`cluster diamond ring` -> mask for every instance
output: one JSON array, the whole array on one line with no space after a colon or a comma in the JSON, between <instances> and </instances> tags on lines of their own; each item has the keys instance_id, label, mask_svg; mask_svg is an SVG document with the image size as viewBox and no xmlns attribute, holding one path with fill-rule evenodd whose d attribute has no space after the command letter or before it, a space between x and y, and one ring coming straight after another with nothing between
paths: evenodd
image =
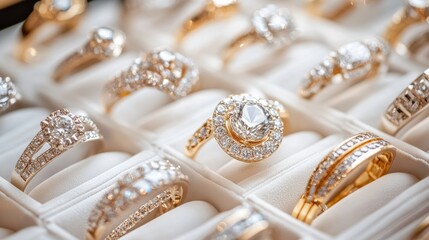
<instances>
[{"instance_id":1,"label":"cluster diamond ring","mask_svg":"<svg viewBox=\"0 0 429 240\"><path fill-rule=\"evenodd\" d=\"M134 92L146 87L153 87L164 92L173 98L178 98L186 96L195 89L199 80L199 72L198 68L192 59L186 57L179 53L164 49L156 49L147 53L143 53L140 57L136 58L127 70L122 72L111 81L106 84L103 93L103 101L108 113L118 101Z\"/></svg>"},{"instance_id":2,"label":"cluster diamond ring","mask_svg":"<svg viewBox=\"0 0 429 240\"><path fill-rule=\"evenodd\" d=\"M211 118L208 119L193 135L189 140L184 150L189 158L194 158L199 149L211 138L214 136L219 145L228 155L237 160L249 163L256 162L267 158L273 154L278 148L286 131L287 113L283 106L279 102L257 97L247 94L232 95L220 102L216 107Z\"/></svg>"},{"instance_id":3,"label":"cluster diamond ring","mask_svg":"<svg viewBox=\"0 0 429 240\"><path fill-rule=\"evenodd\" d=\"M231 42L229 46L225 49L224 56L224 60L226 63L230 61L235 54L241 49L251 44L261 42L271 46L282 47L292 42L296 37L297 30L293 19L289 12L285 9L280 8L272 4L270 4L254 12L251 22L253 26L253 29L247 33L240 36Z\"/></svg>"},{"instance_id":4,"label":"cluster diamond ring","mask_svg":"<svg viewBox=\"0 0 429 240\"><path fill-rule=\"evenodd\" d=\"M162 214L172 209L181 204L187 193L187 189L189 180L187 175L184 175L178 166L167 160L154 160L144 163L134 170L128 173L119 180L112 189L109 190L95 206L91 212L88 221L88 226L86 234L87 239L118 239L138 227L152 219L158 214Z\"/></svg>"},{"instance_id":5,"label":"cluster diamond ring","mask_svg":"<svg viewBox=\"0 0 429 240\"><path fill-rule=\"evenodd\" d=\"M367 79L371 79L386 70L387 59L390 51L388 46L383 40L376 38L369 38L361 41L357 41L349 43L341 47L336 51L331 53L325 60L310 71L306 79L305 79L299 92L302 97L309 99L321 92L325 88L333 84L338 84L344 82L351 84Z\"/></svg>"},{"instance_id":6,"label":"cluster diamond ring","mask_svg":"<svg viewBox=\"0 0 429 240\"><path fill-rule=\"evenodd\" d=\"M206 23L212 21L229 17L237 12L237 0L209 0L203 10L184 23L179 32L177 38L178 42L180 42L190 33L194 31Z\"/></svg>"},{"instance_id":7,"label":"cluster diamond ring","mask_svg":"<svg viewBox=\"0 0 429 240\"><path fill-rule=\"evenodd\" d=\"M67 31L75 27L78 23L86 8L86 0L41 0L35 4L33 12L31 13L22 26L21 33L21 40L17 50L17 57L24 62L30 62L37 56L37 49L33 46L35 39L43 26L49 23L53 23L61 28L60 33Z\"/></svg>"},{"instance_id":8,"label":"cluster diamond ring","mask_svg":"<svg viewBox=\"0 0 429 240\"><path fill-rule=\"evenodd\" d=\"M216 231L205 239L210 240L233 240L238 239L242 240L261 239L267 240L272 239L272 231L270 223L264 215L258 212L258 211L247 205L244 205L232 210L233 212L217 224Z\"/></svg>"},{"instance_id":9,"label":"cluster diamond ring","mask_svg":"<svg viewBox=\"0 0 429 240\"><path fill-rule=\"evenodd\" d=\"M421 24L429 26L429 0L408 0L404 8L396 12L386 30L384 36L394 50L398 53L402 55L408 55L412 56L416 55L421 48L427 46L428 40L428 34L424 33L420 35L414 36L413 31L410 31L410 35L406 33L408 33L412 26L415 26ZM422 33L422 31L417 31L418 33Z\"/></svg>"},{"instance_id":10,"label":"cluster diamond ring","mask_svg":"<svg viewBox=\"0 0 429 240\"><path fill-rule=\"evenodd\" d=\"M64 59L57 67L53 75L53 79L58 82L62 81L67 76L78 71L80 71L103 60L114 58L120 56L124 49L126 38L123 32L106 27L99 27L93 31L87 43L77 51Z\"/></svg>"},{"instance_id":11,"label":"cluster diamond ring","mask_svg":"<svg viewBox=\"0 0 429 240\"><path fill-rule=\"evenodd\" d=\"M20 95L10 77L0 77L0 113L3 113L7 111L10 107L16 103L21 99L21 95Z\"/></svg>"},{"instance_id":12,"label":"cluster diamond ring","mask_svg":"<svg viewBox=\"0 0 429 240\"><path fill-rule=\"evenodd\" d=\"M12 173L11 183L21 190L24 191L30 180L49 163L55 158L80 143L102 139L98 129L94 122L86 116L73 114L68 109L61 109L53 112L44 120L41 123L41 129L31 141L17 162L14 170ZM45 144L49 145L49 149L42 151Z\"/></svg>"},{"instance_id":13,"label":"cluster diamond ring","mask_svg":"<svg viewBox=\"0 0 429 240\"><path fill-rule=\"evenodd\" d=\"M314 171L308 182L305 192L302 196L293 210L292 216L306 223L310 224L318 215L350 194L387 173L396 155L396 148L386 141L372 133L360 133L346 140L333 149L319 164Z\"/></svg>"},{"instance_id":14,"label":"cluster diamond ring","mask_svg":"<svg viewBox=\"0 0 429 240\"><path fill-rule=\"evenodd\" d=\"M423 73L407 86L394 101L390 104L382 118L381 122L381 126L384 131L392 135L396 135L399 131L407 129L406 127L412 121L416 122L426 117L429 113L429 69L426 69Z\"/></svg>"}]
</instances>

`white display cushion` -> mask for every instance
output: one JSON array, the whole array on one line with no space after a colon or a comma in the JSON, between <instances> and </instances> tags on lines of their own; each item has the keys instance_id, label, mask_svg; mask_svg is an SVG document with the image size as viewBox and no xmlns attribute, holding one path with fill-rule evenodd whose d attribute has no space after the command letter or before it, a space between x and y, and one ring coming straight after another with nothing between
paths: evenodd
<instances>
[{"instance_id":1,"label":"white display cushion","mask_svg":"<svg viewBox=\"0 0 429 240\"><path fill-rule=\"evenodd\" d=\"M126 240L139 239L172 239L196 228L217 214L218 212L210 203L203 201L191 201L177 207L163 214L142 226L125 235L125 236L120 239Z\"/></svg>"},{"instance_id":2,"label":"white display cushion","mask_svg":"<svg viewBox=\"0 0 429 240\"><path fill-rule=\"evenodd\" d=\"M14 232L14 231L9 229L0 227L0 237L1 239L5 239L8 236L12 235Z\"/></svg>"},{"instance_id":3,"label":"white display cushion","mask_svg":"<svg viewBox=\"0 0 429 240\"><path fill-rule=\"evenodd\" d=\"M359 189L343 199L320 215L313 221L312 226L317 228L332 235L336 235L360 221L364 220L366 216L381 208L388 202L399 195L404 191L419 181L418 179L411 175L406 173L390 173Z\"/></svg>"},{"instance_id":4,"label":"white display cushion","mask_svg":"<svg viewBox=\"0 0 429 240\"><path fill-rule=\"evenodd\" d=\"M131 155L121 152L108 152L106 153L101 153L91 156L76 163L64 169L50 177L38 185L27 194L32 197L32 198L42 203L44 203L68 191L97 176L107 170L115 166L128 159Z\"/></svg>"}]
</instances>

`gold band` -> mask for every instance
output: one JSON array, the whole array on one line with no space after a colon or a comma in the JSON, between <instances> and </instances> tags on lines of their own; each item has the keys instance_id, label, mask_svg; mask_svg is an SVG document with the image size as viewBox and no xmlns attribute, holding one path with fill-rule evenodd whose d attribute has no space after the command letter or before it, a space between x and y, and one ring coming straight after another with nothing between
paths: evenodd
<instances>
[{"instance_id":1,"label":"gold band","mask_svg":"<svg viewBox=\"0 0 429 240\"><path fill-rule=\"evenodd\" d=\"M429 15L429 4L426 3L427 6L421 6L415 5L413 1L409 0L404 8L399 11L393 16L391 21L384 34L385 38L389 43L392 47L396 47L399 42L401 37L406 30L408 28L412 25L419 23L426 23Z\"/></svg>"},{"instance_id":2,"label":"gold band","mask_svg":"<svg viewBox=\"0 0 429 240\"><path fill-rule=\"evenodd\" d=\"M263 39L259 37L260 36L256 33L257 32L253 30L237 38L232 42L228 45L223 54L223 59L225 64L227 64L231 60L234 55L242 49L248 46L259 42L263 42Z\"/></svg>"},{"instance_id":3,"label":"gold band","mask_svg":"<svg viewBox=\"0 0 429 240\"><path fill-rule=\"evenodd\" d=\"M324 3L327 0L309 0L308 3L307 7L310 12L316 15L321 16L325 18L334 20L344 15L348 12L352 10L359 1L353 0L344 0L338 7L334 8L331 7L329 8L330 12L328 13L323 12L322 10Z\"/></svg>"},{"instance_id":4,"label":"gold band","mask_svg":"<svg viewBox=\"0 0 429 240\"><path fill-rule=\"evenodd\" d=\"M349 84L355 84L360 81L373 78L381 72L385 70L386 63L390 52L389 48L383 40L376 38L370 38L360 41L352 42L341 47L337 51L333 52L321 63L310 71L299 92L300 96L304 98L310 99L321 92L327 87L334 84L338 84L346 82Z\"/></svg>"},{"instance_id":5,"label":"gold band","mask_svg":"<svg viewBox=\"0 0 429 240\"><path fill-rule=\"evenodd\" d=\"M162 214L178 206L186 196L189 178L180 171L180 167L173 164L167 160L155 160L144 164L125 176L117 182L116 186L104 195L102 199L96 204L90 215L88 222L88 227L86 235L87 239L118 239L143 224L156 217L156 210Z\"/></svg>"},{"instance_id":6,"label":"gold band","mask_svg":"<svg viewBox=\"0 0 429 240\"><path fill-rule=\"evenodd\" d=\"M26 20L23 25L21 31L21 40L18 45L17 54L18 59L24 62L30 62L37 54L37 50L32 46L38 31L47 23L54 23L61 28L58 34L61 34L68 31L76 26L80 20L86 8L86 0L72 0L69 4L71 5L64 5L58 4L53 0L43 0L36 3L33 11Z\"/></svg>"},{"instance_id":7,"label":"gold band","mask_svg":"<svg viewBox=\"0 0 429 240\"><path fill-rule=\"evenodd\" d=\"M429 68L425 72L407 86L397 98L390 104L382 118L381 123L381 128L386 132L392 135L396 134L407 125L412 121L418 121L425 117L424 113L428 113L429 103Z\"/></svg>"},{"instance_id":8,"label":"gold band","mask_svg":"<svg viewBox=\"0 0 429 240\"><path fill-rule=\"evenodd\" d=\"M220 1L212 0L207 2L207 4L203 11L185 22L177 36L177 42L181 42L187 35L208 22L215 20L229 17L237 11L237 0Z\"/></svg>"},{"instance_id":9,"label":"gold band","mask_svg":"<svg viewBox=\"0 0 429 240\"><path fill-rule=\"evenodd\" d=\"M271 155L279 146L283 137L286 133L288 124L288 113L278 102L256 97L246 94L240 95L233 95L225 99L219 103L214 112L212 117L207 120L193 135L189 140L185 148L185 152L187 156L193 159L201 147L209 140L214 137L224 151L233 158L243 162L252 163L265 159ZM258 122L249 122L253 119ZM251 116L248 114L255 114Z\"/></svg>"},{"instance_id":10,"label":"gold band","mask_svg":"<svg viewBox=\"0 0 429 240\"><path fill-rule=\"evenodd\" d=\"M87 43L77 51L70 55L57 66L53 75L53 79L57 82L61 82L67 75L80 71L103 60L118 57L122 53L125 43L125 35L120 31L104 27L99 27L92 33L91 37Z\"/></svg>"},{"instance_id":11,"label":"gold band","mask_svg":"<svg viewBox=\"0 0 429 240\"><path fill-rule=\"evenodd\" d=\"M199 77L199 72L197 67L193 60L182 55L182 54L164 49L156 49L150 52L142 54L139 58L135 59L133 63L128 69L117 76L111 81L106 84L103 91L103 101L107 112L110 112L113 107L117 102L131 94L147 87L152 87L158 89L174 98L178 98L186 96L198 87Z\"/></svg>"},{"instance_id":12,"label":"gold band","mask_svg":"<svg viewBox=\"0 0 429 240\"><path fill-rule=\"evenodd\" d=\"M326 156L317 167L310 178L305 192L293 210L292 216L306 223L310 224L318 215L350 194L387 173L396 155L396 148L389 143L377 136L371 133L362 133L354 136L341 143Z\"/></svg>"},{"instance_id":13,"label":"gold band","mask_svg":"<svg viewBox=\"0 0 429 240\"><path fill-rule=\"evenodd\" d=\"M24 191L26 187L32 178L48 164L54 159L69 149L80 143L98 140L103 138L94 122L86 116L78 116L71 113L66 109L60 109L50 114L45 120L41 122L41 129L31 141L17 162L11 178L11 183L21 190ZM35 157L45 144L49 144L50 148Z\"/></svg>"}]
</instances>

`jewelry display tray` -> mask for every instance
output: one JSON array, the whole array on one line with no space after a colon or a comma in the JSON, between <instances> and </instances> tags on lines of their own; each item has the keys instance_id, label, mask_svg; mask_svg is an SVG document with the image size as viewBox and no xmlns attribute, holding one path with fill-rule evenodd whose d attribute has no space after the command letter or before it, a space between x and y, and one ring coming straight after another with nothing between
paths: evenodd
<instances>
[{"instance_id":1,"label":"jewelry display tray","mask_svg":"<svg viewBox=\"0 0 429 240\"><path fill-rule=\"evenodd\" d=\"M378 1L368 10L357 9L339 22L328 21L308 14L291 3L269 1L278 5L288 7L295 18L304 40L299 40L270 58L263 56L267 48L245 49L227 69L223 68L219 52L232 39L248 29L249 15L268 1L244 1L240 8L240 13L229 19L208 24L186 38L180 47L175 46L175 34L181 24L204 5L204 1L192 1L166 17L165 12L149 14L133 20L123 17L119 3L114 1L96 1L89 4L89 9L82 22L76 30L59 37L41 49L40 61L30 64L21 64L13 56L21 25L13 26L0 32L0 74L11 76L23 97L25 106L0 117L0 195L0 239L84 239L88 216L97 201L123 175L143 162L166 156L179 165L190 180L189 192L184 204L164 214L126 235L123 239L202 239L213 231L217 223L233 208L244 202L256 208L269 219L273 227L274 239L407 239L429 211L429 117L399 136L391 136L379 130L379 121L389 103L413 80L424 71L425 67L391 53L388 74L357 84L326 100L312 101L303 100L296 94L299 84L307 72L333 50L345 43L381 34L395 11L402 7L402 1ZM244 92L278 100L288 111L290 116L289 129L279 149L269 158L259 163L247 164L229 158L214 141L210 141L200 152L195 161L185 157L183 149L188 139L212 113L216 104L230 94ZM389 173L353 193L323 213L310 226L289 216L304 190L314 168L333 147L351 135L371 131L392 143L399 150ZM201 90L174 102L156 89L144 89L117 104L110 115L105 113L100 98L102 87L119 72L127 68L140 51L147 51L160 46L168 47L194 59L200 70ZM91 144L79 146L52 162L31 183L28 191L22 192L10 184L10 175L18 158L39 128L40 121L53 110L61 107L84 112L95 121L104 137L101 153L87 157L91 149ZM55 84L51 77L56 66L61 60L84 44L90 31L99 25L123 29L128 37L126 52L120 57L100 63L70 77L60 84ZM245 64L239 64L245 59L250 61Z\"/></svg>"}]
</instances>

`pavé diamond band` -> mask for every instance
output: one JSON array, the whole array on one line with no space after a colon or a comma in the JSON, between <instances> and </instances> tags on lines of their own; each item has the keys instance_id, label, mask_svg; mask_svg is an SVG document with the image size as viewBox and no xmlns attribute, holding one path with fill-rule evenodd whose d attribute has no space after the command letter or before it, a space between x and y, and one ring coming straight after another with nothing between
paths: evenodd
<instances>
[{"instance_id":1,"label":"pav\u00e9 diamond band","mask_svg":"<svg viewBox=\"0 0 429 240\"><path fill-rule=\"evenodd\" d=\"M113 189L109 190L95 206L89 216L87 232L87 239L117 239L152 219L158 214L162 214L179 205L186 196L189 178L181 172L180 167L175 165L167 160L154 160L143 164L119 180Z\"/></svg>"},{"instance_id":2,"label":"pav\u00e9 diamond band","mask_svg":"<svg viewBox=\"0 0 429 240\"><path fill-rule=\"evenodd\" d=\"M188 95L191 91L195 89L199 79L199 72L197 66L191 59L184 56L179 53L163 49L157 49L150 52L141 54L141 57L137 58L128 69L117 76L105 86L103 94L103 101L108 113L116 103L123 98L137 91L146 87L151 87L159 89L174 98L178 98Z\"/></svg>"},{"instance_id":3,"label":"pav\u00e9 diamond band","mask_svg":"<svg viewBox=\"0 0 429 240\"><path fill-rule=\"evenodd\" d=\"M234 239L247 240L256 239L267 240L272 239L272 230L269 222L266 217L254 209L249 206L246 205L235 208L232 213L219 222L214 233L207 237L206 240L236 240Z\"/></svg>"},{"instance_id":4,"label":"pav\u00e9 diamond band","mask_svg":"<svg viewBox=\"0 0 429 240\"><path fill-rule=\"evenodd\" d=\"M346 82L349 84L353 84L359 81L372 78L384 70L389 53L389 48L385 42L377 38L370 38L360 41L352 42L341 47L336 51L331 53L323 62L311 70L308 76L304 81L299 93L303 97L309 99L315 96L328 86L334 84L338 84L342 82Z\"/></svg>"},{"instance_id":5,"label":"pav\u00e9 diamond band","mask_svg":"<svg viewBox=\"0 0 429 240\"><path fill-rule=\"evenodd\" d=\"M402 129L409 123L412 121L418 121L425 117L429 114L429 69L427 69L420 76L407 86L395 100L390 104L382 118L381 122L381 126L384 131L392 135L394 135Z\"/></svg>"},{"instance_id":6,"label":"pav\u00e9 diamond band","mask_svg":"<svg viewBox=\"0 0 429 240\"><path fill-rule=\"evenodd\" d=\"M346 140L333 149L319 164L314 171L308 182L305 192L302 196L293 210L292 216L306 223L310 223L321 213L353 192L387 173L396 155L396 148L386 141L379 137L371 133L360 133Z\"/></svg>"},{"instance_id":7,"label":"pav\u00e9 diamond band","mask_svg":"<svg viewBox=\"0 0 429 240\"><path fill-rule=\"evenodd\" d=\"M10 77L0 77L0 113L4 113L5 112L9 109L10 111L10 107L15 104L21 99L21 95L18 92L15 86L11 80Z\"/></svg>"},{"instance_id":8,"label":"pav\u00e9 diamond band","mask_svg":"<svg viewBox=\"0 0 429 240\"><path fill-rule=\"evenodd\" d=\"M420 48L426 46L429 40L422 35L418 35L417 37L407 36L407 42L403 42L401 41L409 29L414 25L423 24L428 25L429 11L429 0L408 0L405 7L397 12L396 12L391 21L385 32L384 36L391 46L393 48L400 54L405 55L403 54L415 55Z\"/></svg>"},{"instance_id":9,"label":"pav\u00e9 diamond band","mask_svg":"<svg viewBox=\"0 0 429 240\"><path fill-rule=\"evenodd\" d=\"M178 34L177 39L179 43L191 32L195 31L195 30L208 22L229 17L237 11L237 0L208 0L207 4L203 10L184 23Z\"/></svg>"},{"instance_id":10,"label":"pav\u00e9 diamond band","mask_svg":"<svg viewBox=\"0 0 429 240\"><path fill-rule=\"evenodd\" d=\"M104 60L120 56L125 45L126 36L121 31L115 30L105 27L99 27L92 33L88 42L82 47L80 49L69 56L58 65L53 75L54 80L58 82L62 81L67 75L80 71L101 61Z\"/></svg>"},{"instance_id":11,"label":"pav\u00e9 diamond band","mask_svg":"<svg viewBox=\"0 0 429 240\"><path fill-rule=\"evenodd\" d=\"M231 42L224 52L224 60L226 63L230 61L235 54L241 49L251 44L259 42L265 43L271 46L282 47L292 42L296 36L296 27L293 19L289 12L285 9L280 8L275 5L271 4L258 10L253 14L252 21L253 29L247 33L240 36Z\"/></svg>"},{"instance_id":12,"label":"pav\u00e9 diamond band","mask_svg":"<svg viewBox=\"0 0 429 240\"><path fill-rule=\"evenodd\" d=\"M34 5L34 9L22 26L21 33L21 40L18 46L17 53L18 59L24 62L30 62L37 54L37 50L32 46L37 35L41 28L48 23L53 23L61 28L60 33L67 31L75 27L86 9L86 0L41 0Z\"/></svg>"},{"instance_id":13,"label":"pav\u00e9 diamond band","mask_svg":"<svg viewBox=\"0 0 429 240\"><path fill-rule=\"evenodd\" d=\"M21 190L24 191L27 185L32 178L49 163L55 158L76 145L80 143L102 139L98 129L94 122L86 116L81 116L75 115L66 109L61 109L51 113L45 120L41 122L41 129L32 140L26 148L16 164L11 180L12 184ZM46 143L51 147L39 154Z\"/></svg>"},{"instance_id":14,"label":"pav\u00e9 diamond band","mask_svg":"<svg viewBox=\"0 0 429 240\"><path fill-rule=\"evenodd\" d=\"M227 154L233 158L241 161L250 163L259 161L267 158L278 149L281 143L283 136L286 132L287 113L281 104L276 101L269 100L252 96L248 94L242 94L240 95L232 95L220 102L216 107L211 118L206 121L201 128L198 129L189 140L185 148L185 152L190 158L194 158L199 149L209 140L214 136L219 145Z\"/></svg>"}]
</instances>

